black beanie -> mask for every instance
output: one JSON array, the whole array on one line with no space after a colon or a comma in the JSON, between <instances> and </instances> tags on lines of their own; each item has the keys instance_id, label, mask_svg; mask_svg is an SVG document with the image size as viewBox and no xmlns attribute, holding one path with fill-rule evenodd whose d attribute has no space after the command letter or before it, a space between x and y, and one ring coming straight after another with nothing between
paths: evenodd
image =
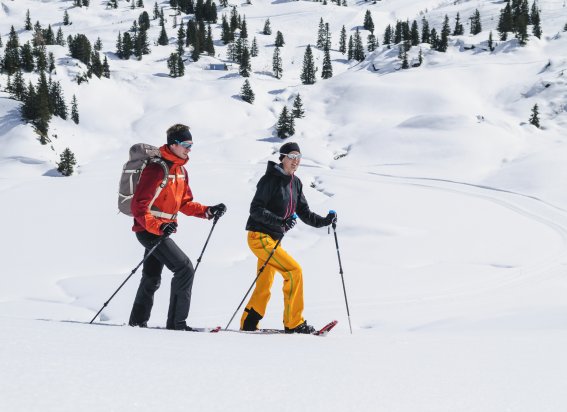
<instances>
[{"instance_id":1,"label":"black beanie","mask_svg":"<svg viewBox=\"0 0 567 412\"><path fill-rule=\"evenodd\" d=\"M294 142L289 142L284 144L280 147L279 154L280 152L279 160L281 161L284 157L284 155L293 152L291 151L296 151L300 153L300 149L298 144Z\"/></svg>"},{"instance_id":2,"label":"black beanie","mask_svg":"<svg viewBox=\"0 0 567 412\"><path fill-rule=\"evenodd\" d=\"M176 144L179 142L188 141L192 141L193 139L191 134L188 128L187 129L183 129L170 132L167 135L167 144L170 145Z\"/></svg>"}]
</instances>

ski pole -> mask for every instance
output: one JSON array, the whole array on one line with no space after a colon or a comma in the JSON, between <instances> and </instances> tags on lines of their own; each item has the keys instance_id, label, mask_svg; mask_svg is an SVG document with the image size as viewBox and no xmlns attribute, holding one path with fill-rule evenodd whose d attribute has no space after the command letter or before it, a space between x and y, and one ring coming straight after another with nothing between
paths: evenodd
<instances>
[{"instance_id":1,"label":"ski pole","mask_svg":"<svg viewBox=\"0 0 567 412\"><path fill-rule=\"evenodd\" d=\"M352 335L352 329L350 315L349 307L347 297L345 284L344 280L343 271L341 260L337 235L336 230L336 219L332 224L337 253L342 284L344 294L347 313L349 324L350 332Z\"/></svg>"},{"instance_id":2,"label":"ski pole","mask_svg":"<svg viewBox=\"0 0 567 412\"><path fill-rule=\"evenodd\" d=\"M231 318L224 330L227 330L232 321L246 299L248 295L256 283L259 277L267 265L269 261L272 257L281 242L281 239L279 239L270 253L268 257L262 266L259 270L256 277L240 303Z\"/></svg>"},{"instance_id":3,"label":"ski pole","mask_svg":"<svg viewBox=\"0 0 567 412\"><path fill-rule=\"evenodd\" d=\"M156 244L149 251L144 257L142 261L136 266L118 288L112 295L104 304L101 308L91 320L88 324L92 324L97 317L104 309L113 298L124 285L133 275L137 270L149 257L157 248L168 236L162 236Z\"/></svg>"},{"instance_id":4,"label":"ski pole","mask_svg":"<svg viewBox=\"0 0 567 412\"><path fill-rule=\"evenodd\" d=\"M216 225L220 217L219 216L215 216L214 218L212 227L207 238L200 255L197 260L197 263L194 269L194 271L195 273L201 261L201 259L208 244L209 240Z\"/></svg>"}]
</instances>

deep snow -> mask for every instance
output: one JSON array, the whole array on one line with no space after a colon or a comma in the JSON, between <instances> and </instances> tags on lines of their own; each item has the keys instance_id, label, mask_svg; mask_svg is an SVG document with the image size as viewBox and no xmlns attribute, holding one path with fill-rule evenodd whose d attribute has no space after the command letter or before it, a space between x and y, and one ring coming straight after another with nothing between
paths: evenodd
<instances>
[{"instance_id":1,"label":"deep snow","mask_svg":"<svg viewBox=\"0 0 567 412\"><path fill-rule=\"evenodd\" d=\"M237 98L243 82L235 67L228 72L204 70L209 63L226 59L226 47L215 42L217 58L207 57L187 65L184 78L169 79L165 60L176 46L156 47L141 62L117 60L113 54L117 33L126 31L142 11L122 1L117 11L107 10L103 1L93 1L89 9L72 8L71 1L1 0L0 34L5 45L12 24L25 42L31 35L21 30L27 8L33 20L58 28L67 7L73 24L63 27L65 35L83 33L93 41L100 36L111 66L111 78L78 85L72 80L80 67L67 56L67 48L50 46L58 61L56 80L61 81L67 101L78 95L81 123L52 119L50 145L40 146L30 126L20 122L17 103L0 91L0 212L4 217L0 280L0 411L268 410L281 411L562 411L567 407L565 349L567 341L566 277L567 207L565 160L567 36L562 31L567 15L563 0L541 0L544 36L519 49L514 39L499 44L494 53L465 49L461 44L483 45L503 3L391 0L340 7L318 3L257 0L238 6L260 47L250 81L257 98L252 106ZM329 208L339 211L338 235L353 328L350 336L333 234L300 224L287 235L283 245L304 266L307 321L319 326L336 317L340 323L328 337L292 336L253 336L227 332L211 335L86 324L142 258L142 250L130 231L131 219L116 214L116 184L130 144L142 141L162 145L166 128L179 121L190 125L196 141L188 168L195 199L205 204L226 203L229 210L216 227L196 276L189 324L225 326L255 276L255 260L246 245L244 226L255 184L281 143L272 130L283 105L290 105L299 91L307 116L297 121L295 137L305 155L299 171L312 210L324 215ZM385 24L426 15L438 30L446 12L453 21L458 10L464 23L476 7L482 14L483 33L456 37L445 55L424 49L425 61L421 67L397 71L397 52L380 48L360 64L348 63L336 49L342 24L350 32L362 25L365 9L371 9L380 43ZM333 38L333 78L304 87L298 76L307 43L315 44L319 18L329 22ZM211 227L208 221L181 216L177 241L195 262ZM102 323L126 323L139 278L138 272L103 311ZM269 74L276 30L284 33L284 78L277 80ZM167 309L169 274L165 273L149 323L163 327ZM64 147L70 147L80 161L76 175L60 178L54 169ZM263 327L281 327L281 280L277 278ZM533 104L539 103L543 129L526 124ZM268 16L274 36L259 34ZM153 20L149 38L157 38L158 28ZM177 33L168 21L168 33L172 41ZM314 49L318 67L323 53ZM0 75L2 90L7 78Z\"/></svg>"}]
</instances>

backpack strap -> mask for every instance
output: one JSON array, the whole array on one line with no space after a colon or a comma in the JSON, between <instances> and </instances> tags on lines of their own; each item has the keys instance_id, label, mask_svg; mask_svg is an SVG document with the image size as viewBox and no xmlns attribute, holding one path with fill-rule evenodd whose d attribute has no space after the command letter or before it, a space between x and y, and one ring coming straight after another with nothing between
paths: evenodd
<instances>
[{"instance_id":1,"label":"backpack strap","mask_svg":"<svg viewBox=\"0 0 567 412\"><path fill-rule=\"evenodd\" d=\"M153 204L163 189L166 185L168 181L169 173L169 167L167 163L163 159L158 157L153 157L155 158L150 158L149 163L155 163L159 164L162 168L164 172L164 176L161 183L156 189L155 195L149 204L148 208L151 214L157 217L161 217L170 219L174 219L176 217L168 217L171 216L177 216L175 215L171 215L156 211L151 210Z\"/></svg>"}]
</instances>

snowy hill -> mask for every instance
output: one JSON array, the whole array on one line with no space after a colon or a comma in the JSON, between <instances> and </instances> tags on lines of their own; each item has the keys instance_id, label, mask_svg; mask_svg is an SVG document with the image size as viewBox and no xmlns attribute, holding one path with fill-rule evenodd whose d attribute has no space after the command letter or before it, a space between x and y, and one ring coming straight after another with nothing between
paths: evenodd
<instances>
[{"instance_id":1,"label":"snowy hill","mask_svg":"<svg viewBox=\"0 0 567 412\"><path fill-rule=\"evenodd\" d=\"M110 66L110 77L77 84L75 78L87 68L71 56L67 46L47 46L57 65L51 79L60 82L66 102L77 96L80 124L54 117L49 124L49 144L41 145L31 125L21 121L18 102L6 91L7 75L0 75L0 212L4 217L0 280L0 411L154 411L260 411L496 411L564 411L567 407L565 345L567 341L566 273L567 219L567 139L567 31L567 8L562 0L540 0L543 35L520 47L513 35L500 42L496 29L502 1L389 0L349 3L347 7L315 2L252 0L252 4L230 2L247 21L250 42L255 36L259 50L248 79L257 99L251 105L240 99L243 80L221 40L221 16L231 10L218 6L219 22L211 25L216 53L193 62L186 51L185 76L171 79L166 61L177 46L170 1L162 1L170 45L155 45L161 29L154 19L148 32L152 52L141 59L120 60L115 53L118 34L127 32L143 10L151 15L154 4L147 1L143 9L119 0L117 9L107 8L107 1L92 0L89 7L75 7L70 0L0 0L1 57L13 25L22 45L33 38L23 27L28 9L32 20L69 35L85 34L92 43L99 37ZM164 144L166 128L179 122L190 125L195 141L188 168L195 200L208 205L224 202L229 209L215 229L195 278L189 324L199 326L225 325L254 278L256 260L247 248L244 228L255 185L282 143L273 130L283 106L290 107L299 92L306 116L296 120L296 134L286 140L299 142L304 156L299 171L311 209L323 215L331 208L339 212L338 236L353 329L350 335L333 234L298 223L282 243L305 269L305 319L317 326L337 318L340 323L326 339L307 336L255 336L226 332L213 335L115 327L127 322L140 274L134 276L104 310L98 327L86 324L142 258L142 250L131 231L131 219L116 213L116 192L120 170L132 143ZM421 48L423 65L402 70L397 48L383 45L384 28L399 21L427 20L439 32L447 14L452 26L459 12L466 34L450 37L447 53L436 52L426 43L410 48L409 59L415 62ZM366 11L370 9L380 46L359 63L339 51L339 34L344 25L349 36L359 29L365 44L369 32L362 27ZM181 217L175 240L195 262L211 229L210 221ZM315 48L320 19L330 25L333 78L320 79L324 52ZM169 273L165 273L149 326L164 326L169 296ZM277 277L263 327L281 328L281 278ZM318 77L314 86L300 82L304 53L312 45ZM56 169L62 151L68 146L79 161L74 176L62 178ZM275 32L284 34L282 79L272 76ZM468 18L479 9L483 31L471 36ZM541 129L528 123L533 105L539 104ZM212 63L230 63L229 71L207 70ZM493 52L486 47L491 30L496 44ZM269 17L273 35L261 34ZM25 73L26 81L37 82L38 73ZM61 23L67 10L72 25Z\"/></svg>"}]
</instances>

